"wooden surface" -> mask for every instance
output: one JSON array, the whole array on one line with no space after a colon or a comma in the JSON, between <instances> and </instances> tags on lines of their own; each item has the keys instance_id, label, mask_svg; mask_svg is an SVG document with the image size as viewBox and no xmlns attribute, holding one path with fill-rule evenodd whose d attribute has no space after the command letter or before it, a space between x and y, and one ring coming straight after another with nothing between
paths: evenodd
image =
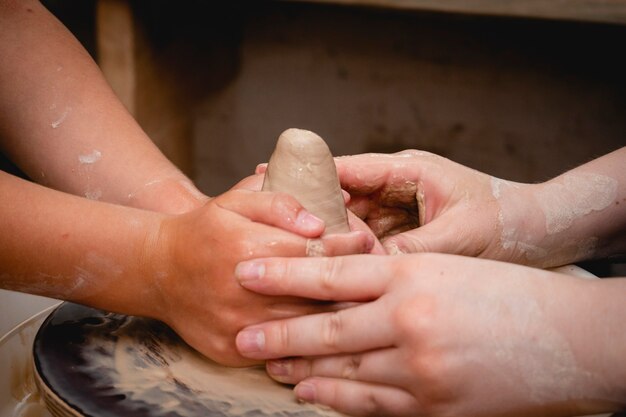
<instances>
[{"instance_id":1,"label":"wooden surface","mask_svg":"<svg viewBox=\"0 0 626 417\"><path fill-rule=\"evenodd\" d=\"M401 9L408 9L489 15L569 20L626 24L626 0L475 0L471 1L463 0L282 0L301 2L334 4L356 6L368 6Z\"/></svg>"},{"instance_id":2,"label":"wooden surface","mask_svg":"<svg viewBox=\"0 0 626 417\"><path fill-rule=\"evenodd\" d=\"M132 2L135 117L157 145L209 195L218 195L252 172L257 163L266 162L281 131L292 126L319 132L336 155L372 152L392 152L412 148L430 151L498 177L525 182L542 181L597 156L623 146L626 127L626 65L620 55L626 42L626 24L584 24L563 20L467 17L457 13L414 13L410 10L444 10L541 16L549 17L549 10L581 16L596 5L619 10L603 20L623 21L623 0L602 3L578 0L533 3L521 0L515 3L477 0L467 4L452 0L393 0L290 0L253 2L241 8L239 2L185 2L186 7L178 7L170 0ZM585 15L584 19L602 21L599 11ZM99 24L118 24L110 19L99 19ZM98 0L111 5L121 0ZM389 13L392 8L408 11Z\"/></svg>"},{"instance_id":3,"label":"wooden surface","mask_svg":"<svg viewBox=\"0 0 626 417\"><path fill-rule=\"evenodd\" d=\"M171 161L187 175L192 176L193 172L191 135L191 119L186 107L189 102L189 93L182 88L183 81L171 75L172 62L169 56L163 55L168 49L150 39L145 26L146 21L139 10L139 19L135 14L132 4L126 0L98 0L96 10L96 36L98 63L104 75L116 94L152 140Z\"/></svg>"},{"instance_id":4,"label":"wooden surface","mask_svg":"<svg viewBox=\"0 0 626 417\"><path fill-rule=\"evenodd\" d=\"M98 63L110 85L131 114L135 115L135 93L136 81L134 45L134 23L131 8L126 0L102 0L97 3L96 14L96 20Z\"/></svg>"}]
</instances>

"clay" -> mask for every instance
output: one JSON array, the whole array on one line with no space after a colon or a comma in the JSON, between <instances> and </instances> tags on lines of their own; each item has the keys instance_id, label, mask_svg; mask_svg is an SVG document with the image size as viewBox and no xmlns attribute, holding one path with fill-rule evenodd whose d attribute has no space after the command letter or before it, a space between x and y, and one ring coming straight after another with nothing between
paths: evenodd
<instances>
[{"instance_id":1,"label":"clay","mask_svg":"<svg viewBox=\"0 0 626 417\"><path fill-rule=\"evenodd\" d=\"M322 138L310 131L297 129L288 129L279 136L276 147L269 161L262 189L266 191L283 192L291 195L310 212L325 221L326 226L324 234L342 233L350 231L347 214L333 157L328 147Z\"/></svg>"}]
</instances>

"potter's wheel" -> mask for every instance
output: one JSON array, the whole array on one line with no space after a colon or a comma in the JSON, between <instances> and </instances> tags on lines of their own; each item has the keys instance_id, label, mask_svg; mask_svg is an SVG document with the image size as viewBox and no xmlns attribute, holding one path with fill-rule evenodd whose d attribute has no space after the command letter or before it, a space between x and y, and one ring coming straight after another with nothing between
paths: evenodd
<instances>
[{"instance_id":1,"label":"potter's wheel","mask_svg":"<svg viewBox=\"0 0 626 417\"><path fill-rule=\"evenodd\" d=\"M314 417L341 415L310 405L297 403L290 388L276 383L267 376L263 368L236 369L223 367L203 357L188 346L169 328L157 321L114 314L66 302L53 312L43 324L36 337L33 350L37 385L53 416L133 417L192 417L201 416L230 417Z\"/></svg>"}]
</instances>

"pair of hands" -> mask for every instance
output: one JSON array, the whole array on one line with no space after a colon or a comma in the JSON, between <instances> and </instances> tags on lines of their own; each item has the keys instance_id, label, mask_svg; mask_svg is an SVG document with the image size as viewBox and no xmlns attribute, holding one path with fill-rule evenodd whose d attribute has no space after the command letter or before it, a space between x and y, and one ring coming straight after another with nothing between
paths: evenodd
<instances>
[{"instance_id":1,"label":"pair of hands","mask_svg":"<svg viewBox=\"0 0 626 417\"><path fill-rule=\"evenodd\" d=\"M353 305L343 310L265 323L244 329L237 337L237 347L244 357L267 360L267 372L278 381L296 385L295 392L299 399L326 405L351 415L577 415L623 408L626 389L624 373L610 372L623 353L623 343L608 340L605 336L625 327L607 319L609 312L589 313L618 300L625 283L615 283L615 287L536 269L492 261L497 260L538 267L548 267L578 260L582 251L566 245L568 239L546 235L544 214L536 205L542 184L532 185L503 181L426 152L407 151L392 155L361 155L336 159L342 187L352 195L347 207L368 225L390 254L407 253L401 256L357 256L311 259L270 258L241 263L235 273L242 286L252 291L273 296L296 296ZM600 344L616 343L617 348L596 353L592 340Z\"/></svg>"},{"instance_id":2,"label":"pair of hands","mask_svg":"<svg viewBox=\"0 0 626 417\"><path fill-rule=\"evenodd\" d=\"M338 172L344 186L352 196L348 203L350 218L352 233L344 235L331 235L319 238L323 230L322 222L306 213L294 199L286 195L256 192L261 188L263 167L258 168L256 175L243 180L231 190L209 201L197 209L165 221L159 241L163 243L153 275L159 296L154 315L167 323L200 352L224 364L238 366L252 364L250 360L238 355L234 343L236 332L248 325L270 320L328 311L334 305L311 301L309 297L269 297L253 293L241 287L232 276L236 265L244 260L274 256L303 257L312 241L318 240L323 244L325 257L365 253L436 251L463 253L461 248L447 245L454 244L462 225L472 224L471 228L464 227L467 239L463 239L463 250L473 255L482 250L480 233L497 214L482 212L482 217L470 223L464 220L464 214L473 211L468 206L475 204L475 213L487 197L489 180L487 176L431 154L417 154L409 151L395 155L362 155L338 160ZM427 221L440 217L438 221L417 230L419 214L425 212ZM463 194L457 196L456 190L472 190L474 200L468 201ZM418 210L416 194L429 196L419 200L426 204ZM372 233L384 241L384 249ZM435 182L435 178L448 180Z\"/></svg>"},{"instance_id":3,"label":"pair of hands","mask_svg":"<svg viewBox=\"0 0 626 417\"><path fill-rule=\"evenodd\" d=\"M360 155L336 160L342 185L352 196L347 206L378 236L388 253L437 252L466 255L341 256L372 251L372 240L364 233L324 238L326 257L305 259L307 240L319 237L320 225L304 226L296 220L300 207L292 201L282 210L289 197L245 191L260 188L255 176L207 204L203 209L172 220L164 235L193 236L189 241L181 240L173 264L185 278L170 281L166 294L178 294L170 299L190 299L188 306L171 306L162 317L198 350L223 363L236 366L267 359L268 373L278 381L296 384L296 395L303 400L324 404L353 415L527 415L568 415L614 409L625 396L623 379L610 373L612 363L619 363L620 349L597 360L588 340L605 340L611 326L599 330L587 311L606 302L612 294L602 285L526 267L469 258L482 257L536 266L549 266L550 248L541 257L527 248L540 246L546 234L528 232L536 229L533 194L537 186L505 182L428 153L408 151L393 155ZM195 234L200 219L211 224L206 235ZM242 357L232 353L234 332L247 326L237 337L237 347ZM215 242L216 236L232 236L231 240ZM364 225L352 217L353 229ZM216 252L227 259L211 257Z\"/></svg>"},{"instance_id":4,"label":"pair of hands","mask_svg":"<svg viewBox=\"0 0 626 417\"><path fill-rule=\"evenodd\" d=\"M277 256L301 257L307 255L307 245L322 234L323 224L306 214L294 199L286 195L254 192L261 188L264 166L259 166L256 175L243 180L231 190L209 201L197 209L165 221L159 241L166 242L154 273L156 287L160 295L154 315L167 323L200 352L224 364L238 366L249 365L251 361L238 355L234 345L236 332L248 325L271 320L325 311L331 308L327 303L312 302L300 297L269 297L253 293L241 287L232 276L237 263L250 259ZM330 235L321 239L326 257L363 253L438 252L496 256L499 252L497 232L492 226L497 218L497 206L491 192L489 177L435 155L413 151L407 151L394 155L363 155L337 159L338 172L343 186L351 195L348 205L352 230L361 230L347 235ZM384 249L377 239L372 239L372 231L383 241ZM371 257L366 263L379 262Z\"/></svg>"}]
</instances>

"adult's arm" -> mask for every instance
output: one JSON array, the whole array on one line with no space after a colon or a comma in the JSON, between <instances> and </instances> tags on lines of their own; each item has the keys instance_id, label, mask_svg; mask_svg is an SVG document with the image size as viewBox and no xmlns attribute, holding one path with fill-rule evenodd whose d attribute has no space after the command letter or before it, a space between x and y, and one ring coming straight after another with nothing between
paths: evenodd
<instances>
[{"instance_id":1,"label":"adult's arm","mask_svg":"<svg viewBox=\"0 0 626 417\"><path fill-rule=\"evenodd\" d=\"M419 151L406 151L391 155L373 154L337 158L338 173L343 187L352 197L348 207L366 222L382 240L390 253L437 252L466 255L514 262L533 266L548 267L590 259L626 255L626 148L621 148L543 183L535 184L515 183L490 176L436 155Z\"/></svg>"},{"instance_id":2,"label":"adult's arm","mask_svg":"<svg viewBox=\"0 0 626 417\"><path fill-rule=\"evenodd\" d=\"M87 198L170 213L180 213L200 206L206 199L185 175L181 172L158 150L114 94L98 67L78 41L45 7L35 0L0 0L0 149L33 180L47 186Z\"/></svg>"},{"instance_id":3,"label":"adult's arm","mask_svg":"<svg viewBox=\"0 0 626 417\"><path fill-rule=\"evenodd\" d=\"M289 259L279 258L256 260L238 265L237 277L244 287L258 293L279 296L288 295L358 303L345 310L271 322L249 327L237 335L237 346L244 356L256 359L274 359L267 364L269 374L279 381L296 385L295 392L299 399L326 405L354 416L439 416L443 415L500 416L572 416L614 411L626 408L626 370L622 365L626 349L626 306L623 301L626 290L626 278L595 280L576 278L543 270L488 260L440 254L411 254L396 256L350 256L333 258Z\"/></svg>"}]
</instances>

